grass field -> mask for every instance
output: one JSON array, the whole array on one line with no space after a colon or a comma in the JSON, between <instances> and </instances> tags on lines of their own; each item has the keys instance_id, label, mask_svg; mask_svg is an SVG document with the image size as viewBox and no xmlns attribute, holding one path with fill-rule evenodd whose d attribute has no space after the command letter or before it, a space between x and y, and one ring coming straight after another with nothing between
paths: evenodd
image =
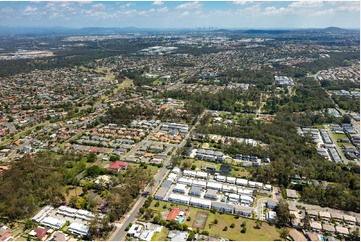
<instances>
[{"instance_id":1,"label":"grass field","mask_svg":"<svg viewBox=\"0 0 361 242\"><path fill-rule=\"evenodd\" d=\"M162 231L159 233L154 234L153 238L152 236L152 241L165 241L169 232L169 230L167 228L163 227Z\"/></svg>"},{"instance_id":2,"label":"grass field","mask_svg":"<svg viewBox=\"0 0 361 242\"><path fill-rule=\"evenodd\" d=\"M214 163L200 160L194 159L184 159L180 162L183 163L188 163L189 170L193 164L194 165L197 166L196 167L201 169L203 164L216 164L216 169L217 171L220 169L221 165L220 163ZM250 173L246 169L241 167L236 167L240 170L236 171L233 167L230 173L230 176L239 177L250 177Z\"/></svg>"},{"instance_id":3,"label":"grass field","mask_svg":"<svg viewBox=\"0 0 361 242\"><path fill-rule=\"evenodd\" d=\"M255 229L256 220L249 219L240 217L241 218L236 219L233 215L216 213L216 214L211 213L209 210L205 210L183 205L175 204L173 207L177 207L185 209L189 211L190 221L186 221L182 222L186 224L190 227L193 227L194 220L198 211L204 212L209 214L204 230L208 231L211 236L226 238L231 240L262 241L272 241L278 239L280 239L279 234L279 230L274 227L266 223L262 223L261 229ZM171 203L167 202L159 201L160 205L161 206L155 207L154 206L157 201L152 201L150 208L156 211L161 212L167 210L172 207ZM243 234L239 231L241 231L241 225L244 221L246 222L247 232ZM212 222L217 218L218 223L212 225ZM228 226L228 230L223 232L224 226ZM234 228L229 228L232 223L236 224ZM167 205L167 209L163 209L163 205Z\"/></svg>"}]
</instances>

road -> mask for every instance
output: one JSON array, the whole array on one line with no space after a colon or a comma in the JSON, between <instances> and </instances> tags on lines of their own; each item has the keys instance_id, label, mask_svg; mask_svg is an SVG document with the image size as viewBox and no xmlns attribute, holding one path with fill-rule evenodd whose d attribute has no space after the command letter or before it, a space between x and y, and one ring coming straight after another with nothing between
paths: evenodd
<instances>
[{"instance_id":1,"label":"road","mask_svg":"<svg viewBox=\"0 0 361 242\"><path fill-rule=\"evenodd\" d=\"M267 201L272 200L276 202L274 199L268 198L260 198L257 202L256 212L257 214L257 219L261 220L265 220L265 216L263 214L263 208L265 203L267 203Z\"/></svg>"},{"instance_id":2,"label":"road","mask_svg":"<svg viewBox=\"0 0 361 242\"><path fill-rule=\"evenodd\" d=\"M129 224L135 220L138 214L139 210L143 205L147 197L140 196L133 207L124 217L122 223L117 226L117 228L109 238L110 241L122 241L128 232L125 230ZM205 110L198 118L195 124L189 131L183 140L173 151L171 155L167 157L164 163L163 169L161 171L157 176L154 183L156 185L153 187L147 187L143 192L150 192L150 195L154 193L161 182L166 176L168 172L167 168L171 163L172 157L176 154L177 150L185 146L186 142L194 128L199 125L200 120L201 120L206 112ZM147 137L148 139L153 132L157 132L161 126L160 124L158 128L150 133Z\"/></svg>"},{"instance_id":3,"label":"road","mask_svg":"<svg viewBox=\"0 0 361 242\"><path fill-rule=\"evenodd\" d=\"M332 141L335 146L335 148L337 151L343 163L348 164L350 161L345 157L343 152L339 146L338 147L337 141L334 137L331 130L330 129L328 125L326 125L326 130L327 130Z\"/></svg>"}]
</instances>

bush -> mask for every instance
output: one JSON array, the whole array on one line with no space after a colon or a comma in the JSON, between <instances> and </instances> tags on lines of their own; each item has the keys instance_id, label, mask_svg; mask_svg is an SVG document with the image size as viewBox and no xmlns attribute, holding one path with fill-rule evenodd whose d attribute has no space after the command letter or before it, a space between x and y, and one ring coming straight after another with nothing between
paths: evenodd
<instances>
[{"instance_id":1,"label":"bush","mask_svg":"<svg viewBox=\"0 0 361 242\"><path fill-rule=\"evenodd\" d=\"M161 206L159 205L161 204L157 201L154 206L157 207Z\"/></svg>"},{"instance_id":2,"label":"bush","mask_svg":"<svg viewBox=\"0 0 361 242\"><path fill-rule=\"evenodd\" d=\"M226 225L223 230L223 231L227 231L228 229L228 227Z\"/></svg>"},{"instance_id":3,"label":"bush","mask_svg":"<svg viewBox=\"0 0 361 242\"><path fill-rule=\"evenodd\" d=\"M230 228L234 228L235 226L235 224L233 222L230 226Z\"/></svg>"},{"instance_id":4,"label":"bush","mask_svg":"<svg viewBox=\"0 0 361 242\"><path fill-rule=\"evenodd\" d=\"M209 236L209 232L204 230L204 231L201 232L202 236L203 235Z\"/></svg>"},{"instance_id":5,"label":"bush","mask_svg":"<svg viewBox=\"0 0 361 242\"><path fill-rule=\"evenodd\" d=\"M243 227L241 231L241 233L246 233L247 229L246 227Z\"/></svg>"},{"instance_id":6,"label":"bush","mask_svg":"<svg viewBox=\"0 0 361 242\"><path fill-rule=\"evenodd\" d=\"M167 205L165 203L163 206L163 209L166 209L167 207Z\"/></svg>"},{"instance_id":7,"label":"bush","mask_svg":"<svg viewBox=\"0 0 361 242\"><path fill-rule=\"evenodd\" d=\"M216 224L218 224L218 219L214 219L213 223Z\"/></svg>"},{"instance_id":8,"label":"bush","mask_svg":"<svg viewBox=\"0 0 361 242\"><path fill-rule=\"evenodd\" d=\"M131 222L126 228L125 231L129 231L130 227L131 229L132 224Z\"/></svg>"},{"instance_id":9,"label":"bush","mask_svg":"<svg viewBox=\"0 0 361 242\"><path fill-rule=\"evenodd\" d=\"M246 227L246 221L243 221L241 225L241 227Z\"/></svg>"},{"instance_id":10,"label":"bush","mask_svg":"<svg viewBox=\"0 0 361 242\"><path fill-rule=\"evenodd\" d=\"M186 221L190 221L192 219L190 218L192 217L188 216Z\"/></svg>"}]
</instances>

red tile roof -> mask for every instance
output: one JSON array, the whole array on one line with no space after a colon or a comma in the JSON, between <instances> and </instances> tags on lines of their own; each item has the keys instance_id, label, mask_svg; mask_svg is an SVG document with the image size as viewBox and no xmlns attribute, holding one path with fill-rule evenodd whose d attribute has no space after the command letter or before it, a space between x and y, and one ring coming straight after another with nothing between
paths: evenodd
<instances>
[{"instance_id":1,"label":"red tile roof","mask_svg":"<svg viewBox=\"0 0 361 242\"><path fill-rule=\"evenodd\" d=\"M174 220L175 219L177 215L179 215L181 211L185 211L182 209L176 208L172 208L172 209L168 215L167 218L168 221Z\"/></svg>"},{"instance_id":2,"label":"red tile roof","mask_svg":"<svg viewBox=\"0 0 361 242\"><path fill-rule=\"evenodd\" d=\"M129 165L125 162L119 161L114 161L113 164L111 164L108 168L108 169L113 170L117 170L121 168L125 168Z\"/></svg>"},{"instance_id":3,"label":"red tile roof","mask_svg":"<svg viewBox=\"0 0 361 242\"><path fill-rule=\"evenodd\" d=\"M34 230L36 233L36 237L40 240L42 240L46 235L46 231L47 233L48 229L40 227L35 228Z\"/></svg>"}]
</instances>

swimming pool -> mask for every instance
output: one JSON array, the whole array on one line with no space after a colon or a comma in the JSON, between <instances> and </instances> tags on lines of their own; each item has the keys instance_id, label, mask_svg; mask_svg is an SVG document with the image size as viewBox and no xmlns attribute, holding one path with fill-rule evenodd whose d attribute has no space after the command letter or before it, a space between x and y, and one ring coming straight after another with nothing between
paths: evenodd
<instances>
[{"instance_id":1,"label":"swimming pool","mask_svg":"<svg viewBox=\"0 0 361 242\"><path fill-rule=\"evenodd\" d=\"M184 220L184 217L180 217L182 218L179 218L178 222L181 224Z\"/></svg>"}]
</instances>

